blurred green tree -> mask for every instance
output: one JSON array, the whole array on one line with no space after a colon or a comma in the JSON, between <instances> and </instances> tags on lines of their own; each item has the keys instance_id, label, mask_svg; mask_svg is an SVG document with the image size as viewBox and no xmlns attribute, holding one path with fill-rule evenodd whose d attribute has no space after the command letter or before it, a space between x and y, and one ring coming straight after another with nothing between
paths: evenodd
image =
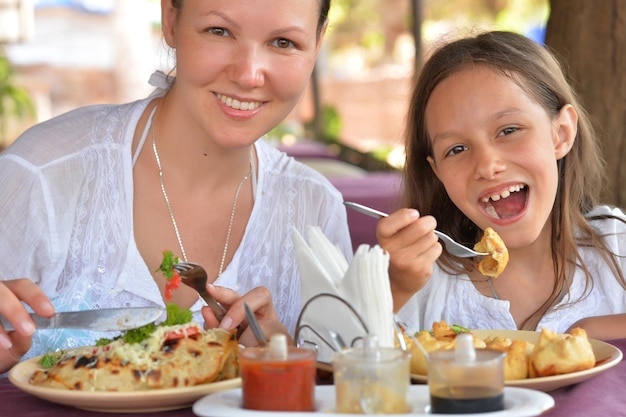
<instances>
[{"instance_id":1,"label":"blurred green tree","mask_svg":"<svg viewBox=\"0 0 626 417\"><path fill-rule=\"evenodd\" d=\"M7 124L10 118L22 119L26 117L31 117L35 115L35 106L28 91L24 88L16 84L15 80L14 71L9 61L5 55L0 52L0 149L9 142L6 137Z\"/></svg>"}]
</instances>

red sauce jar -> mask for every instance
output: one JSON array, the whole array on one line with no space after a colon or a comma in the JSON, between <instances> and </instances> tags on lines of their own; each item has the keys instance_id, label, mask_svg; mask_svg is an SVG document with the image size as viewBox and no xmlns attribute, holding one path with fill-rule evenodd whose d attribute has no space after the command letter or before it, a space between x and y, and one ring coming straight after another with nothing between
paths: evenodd
<instances>
[{"instance_id":1,"label":"red sauce jar","mask_svg":"<svg viewBox=\"0 0 626 417\"><path fill-rule=\"evenodd\" d=\"M270 343L285 343L281 354L276 354L272 347L246 348L240 351L239 361L243 395L243 408L248 409L271 411L315 411L316 352L306 349L286 346L286 338L279 341L273 337Z\"/></svg>"}]
</instances>

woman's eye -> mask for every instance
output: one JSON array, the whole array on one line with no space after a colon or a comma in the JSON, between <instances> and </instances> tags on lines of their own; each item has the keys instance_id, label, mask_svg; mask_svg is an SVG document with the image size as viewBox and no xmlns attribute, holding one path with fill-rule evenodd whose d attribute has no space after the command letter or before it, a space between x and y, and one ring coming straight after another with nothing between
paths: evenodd
<instances>
[{"instance_id":1,"label":"woman's eye","mask_svg":"<svg viewBox=\"0 0 626 417\"><path fill-rule=\"evenodd\" d=\"M274 41L273 44L279 48L284 49L292 48L296 45L291 41L287 39L283 38L279 38Z\"/></svg>"},{"instance_id":2,"label":"woman's eye","mask_svg":"<svg viewBox=\"0 0 626 417\"><path fill-rule=\"evenodd\" d=\"M229 34L227 30L223 28L217 27L211 27L213 28L209 28L206 30L207 32L217 36L223 36L221 37L228 36L228 34Z\"/></svg>"},{"instance_id":3,"label":"woman's eye","mask_svg":"<svg viewBox=\"0 0 626 417\"><path fill-rule=\"evenodd\" d=\"M468 149L468 147L464 145L455 145L446 152L446 156L453 156L458 154Z\"/></svg>"}]
</instances>

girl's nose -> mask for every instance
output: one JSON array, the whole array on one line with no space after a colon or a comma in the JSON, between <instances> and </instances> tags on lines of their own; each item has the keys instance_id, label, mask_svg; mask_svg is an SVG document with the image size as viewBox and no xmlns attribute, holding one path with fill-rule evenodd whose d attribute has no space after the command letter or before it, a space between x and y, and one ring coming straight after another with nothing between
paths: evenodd
<instances>
[{"instance_id":1,"label":"girl's nose","mask_svg":"<svg viewBox=\"0 0 626 417\"><path fill-rule=\"evenodd\" d=\"M244 89L252 89L260 87L264 85L266 73L268 66L268 61L263 52L254 47L245 47L239 49L234 58L233 64L231 65L230 74L231 79Z\"/></svg>"},{"instance_id":2,"label":"girl's nose","mask_svg":"<svg viewBox=\"0 0 626 417\"><path fill-rule=\"evenodd\" d=\"M492 180L496 178L498 174L505 170L505 164L496 152L492 149L488 147L478 149L474 148L474 165L475 163L474 173L475 179L483 179Z\"/></svg>"}]
</instances>

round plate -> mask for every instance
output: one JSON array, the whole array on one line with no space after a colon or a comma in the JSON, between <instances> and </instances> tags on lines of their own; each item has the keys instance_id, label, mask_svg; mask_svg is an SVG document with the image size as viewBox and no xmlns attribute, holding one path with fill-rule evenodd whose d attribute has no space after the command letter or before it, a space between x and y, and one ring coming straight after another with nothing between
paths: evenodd
<instances>
[{"instance_id":1,"label":"round plate","mask_svg":"<svg viewBox=\"0 0 626 417\"><path fill-rule=\"evenodd\" d=\"M66 390L32 385L28 382L32 374L41 367L38 362L40 356L29 359L14 366L9 373L9 379L18 388L39 398L56 403L72 406L76 408L92 411L115 412L151 412L169 410L189 407L198 399L208 394L241 386L241 379L239 378L187 387L136 391L132 392L93 392Z\"/></svg>"},{"instance_id":2,"label":"round plate","mask_svg":"<svg viewBox=\"0 0 626 417\"><path fill-rule=\"evenodd\" d=\"M622 359L623 354L619 349L612 345L595 339L589 339L591 345L596 359L596 365L590 369L561 375L505 381L506 386L529 388L545 392L584 381L618 364ZM473 330L472 333L478 337L484 339L490 336L499 336L515 340L525 340L535 344L538 340L540 332L528 331L500 330ZM427 376L416 374L412 374L411 379L416 382L427 383Z\"/></svg>"},{"instance_id":3,"label":"round plate","mask_svg":"<svg viewBox=\"0 0 626 417\"><path fill-rule=\"evenodd\" d=\"M328 417L335 416L339 417L362 416L362 414L335 414L335 386L328 385L326 386L317 386L315 391L316 411L312 412L293 412L283 411L279 412L255 411L241 408L241 399L242 393L241 389L235 389L209 395L197 401L192 408L195 415L202 417L253 417L275 415L282 417L303 417L318 414ZM537 416L553 408L555 403L552 397L545 393L529 389L512 387L505 387L504 394L505 410L486 413L472 413L471 417L528 417ZM385 416L433 416L430 412L430 399L427 385L410 385L408 396L412 411L407 414L389 414ZM438 416L459 416L448 414L438 414Z\"/></svg>"}]
</instances>

